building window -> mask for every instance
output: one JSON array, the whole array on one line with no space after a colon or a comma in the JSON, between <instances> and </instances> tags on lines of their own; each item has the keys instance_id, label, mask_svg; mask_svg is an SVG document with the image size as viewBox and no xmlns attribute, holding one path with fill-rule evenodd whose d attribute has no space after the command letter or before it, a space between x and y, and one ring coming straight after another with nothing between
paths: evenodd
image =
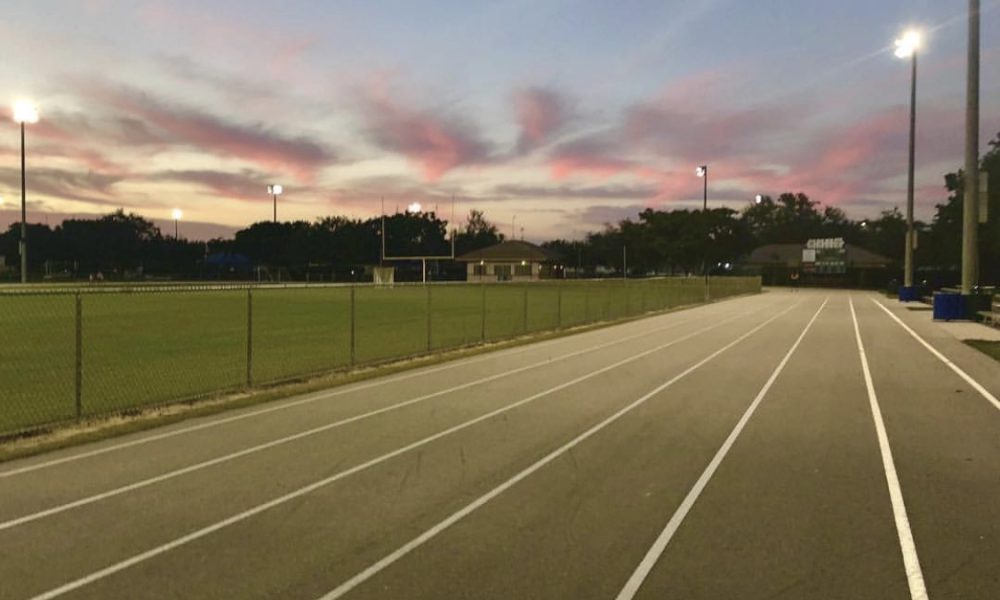
<instances>
[{"instance_id":1,"label":"building window","mask_svg":"<svg viewBox=\"0 0 1000 600\"><path fill-rule=\"evenodd\" d=\"M485 265L481 264L474 264L473 267L473 275L481 277L486 275L486 269Z\"/></svg>"},{"instance_id":2,"label":"building window","mask_svg":"<svg viewBox=\"0 0 1000 600\"><path fill-rule=\"evenodd\" d=\"M519 277L532 277L532 264L519 264L515 266L515 275Z\"/></svg>"},{"instance_id":3,"label":"building window","mask_svg":"<svg viewBox=\"0 0 1000 600\"><path fill-rule=\"evenodd\" d=\"M512 273L511 265L495 265L494 271L499 281L509 281L511 278L511 271Z\"/></svg>"}]
</instances>

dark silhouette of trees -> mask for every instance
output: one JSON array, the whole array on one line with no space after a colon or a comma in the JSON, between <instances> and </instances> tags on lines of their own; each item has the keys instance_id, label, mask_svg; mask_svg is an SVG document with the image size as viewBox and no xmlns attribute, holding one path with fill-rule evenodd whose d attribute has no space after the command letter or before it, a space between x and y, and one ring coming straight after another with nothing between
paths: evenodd
<instances>
[{"instance_id":1,"label":"dark silhouette of trees","mask_svg":"<svg viewBox=\"0 0 1000 600\"><path fill-rule=\"evenodd\" d=\"M469 214L464 228L456 234L456 255L460 255L500 243L506 238L499 232L497 226L486 219L483 211L472 209Z\"/></svg>"},{"instance_id":2,"label":"dark silhouette of trees","mask_svg":"<svg viewBox=\"0 0 1000 600\"><path fill-rule=\"evenodd\" d=\"M29 268L33 274L82 279L100 271L109 279L149 277L196 278L210 273L204 268L206 257L218 253L241 256L244 263L278 270L295 279L305 279L316 270L337 280L359 277L365 266L378 264L382 256L382 218L358 219L332 215L310 222L256 223L236 233L232 239L218 239L205 243L171 238L143 217L120 210L96 219L68 219L57 227L29 224ZM630 275L700 273L704 265L712 272L722 272L756 247L773 243L802 243L811 238L839 237L901 262L906 224L899 208L884 211L875 219L852 221L838 207L824 206L803 193L784 193L776 197L766 196L738 212L724 207L707 210L644 210L633 219L626 219L574 241L558 239L543 244L576 276L620 275L626 250ZM919 242L917 253L918 276L940 283L955 283L961 259L962 205L962 171L946 174L944 183L949 194L929 224L917 223ZM433 212L385 216L385 253L390 256L448 255L451 251L450 226ZM980 163L990 175L989 219L980 229L981 281L1000 281L1000 134ZM455 233L455 251L459 255L504 241L505 237L483 212L473 209ZM0 252L8 258L7 279L16 279L19 226L14 224L0 236ZM437 264L431 266L440 277L461 277L464 270ZM397 262L399 268L419 271L418 267Z\"/></svg>"}]
</instances>

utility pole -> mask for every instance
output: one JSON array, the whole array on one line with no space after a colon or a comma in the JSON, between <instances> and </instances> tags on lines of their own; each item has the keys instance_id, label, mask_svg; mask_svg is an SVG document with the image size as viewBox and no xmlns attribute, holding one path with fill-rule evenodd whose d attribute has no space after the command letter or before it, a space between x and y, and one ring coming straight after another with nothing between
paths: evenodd
<instances>
[{"instance_id":1,"label":"utility pole","mask_svg":"<svg viewBox=\"0 0 1000 600\"><path fill-rule=\"evenodd\" d=\"M914 205L915 151L916 112L917 76L917 61L918 51L914 49L912 57L910 128L906 218L907 225L905 254L904 287L911 288L914 284Z\"/></svg>"},{"instance_id":2,"label":"utility pole","mask_svg":"<svg viewBox=\"0 0 1000 600\"><path fill-rule=\"evenodd\" d=\"M969 0L969 28L968 53L966 128L965 169L964 186L962 268L962 295L970 295L978 283L978 187L979 163L979 101L980 65L980 0Z\"/></svg>"},{"instance_id":3,"label":"utility pole","mask_svg":"<svg viewBox=\"0 0 1000 600\"><path fill-rule=\"evenodd\" d=\"M27 245L26 210L26 178L25 155L25 122L23 119L20 123L21 153L21 213L20 236L21 282L26 284L28 280Z\"/></svg>"}]
</instances>

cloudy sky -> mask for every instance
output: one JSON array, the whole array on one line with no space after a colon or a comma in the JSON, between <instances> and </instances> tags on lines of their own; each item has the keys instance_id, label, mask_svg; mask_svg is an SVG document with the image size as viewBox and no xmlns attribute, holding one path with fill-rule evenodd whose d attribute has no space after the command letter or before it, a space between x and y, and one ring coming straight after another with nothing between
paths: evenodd
<instances>
[{"instance_id":1,"label":"cloudy sky","mask_svg":"<svg viewBox=\"0 0 1000 600\"><path fill-rule=\"evenodd\" d=\"M220 235L271 216L266 184L284 183L278 217L309 220L329 214L368 216L418 201L448 218L454 196L458 218L477 207L508 231L514 218L529 239L578 236L645 208L700 206L701 182L693 175L696 164L710 163L711 202L740 207L757 193L800 191L860 218L904 203L909 69L892 55L892 42L907 25L923 26L929 39L920 64L917 215L926 218L945 196L941 176L963 164L966 0L288 0L4 0L0 22L0 198L0 227L18 219L20 142L8 108L17 97L36 100L43 120L29 128L29 220L56 224L67 215L95 215L121 207L164 222L176 206L185 212L182 230L192 238ZM1000 131L1000 0L983 0L982 147Z\"/></svg>"}]
</instances>

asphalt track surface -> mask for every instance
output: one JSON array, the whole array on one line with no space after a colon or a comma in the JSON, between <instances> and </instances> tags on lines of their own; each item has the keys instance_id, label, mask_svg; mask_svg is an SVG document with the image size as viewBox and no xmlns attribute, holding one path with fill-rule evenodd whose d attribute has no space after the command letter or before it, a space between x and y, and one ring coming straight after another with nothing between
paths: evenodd
<instances>
[{"instance_id":1,"label":"asphalt track surface","mask_svg":"<svg viewBox=\"0 0 1000 600\"><path fill-rule=\"evenodd\" d=\"M864 292L769 292L467 359L0 465L0 598L350 598L723 599L727 598L998 599L1000 589L1000 367L890 300Z\"/></svg>"}]
</instances>

